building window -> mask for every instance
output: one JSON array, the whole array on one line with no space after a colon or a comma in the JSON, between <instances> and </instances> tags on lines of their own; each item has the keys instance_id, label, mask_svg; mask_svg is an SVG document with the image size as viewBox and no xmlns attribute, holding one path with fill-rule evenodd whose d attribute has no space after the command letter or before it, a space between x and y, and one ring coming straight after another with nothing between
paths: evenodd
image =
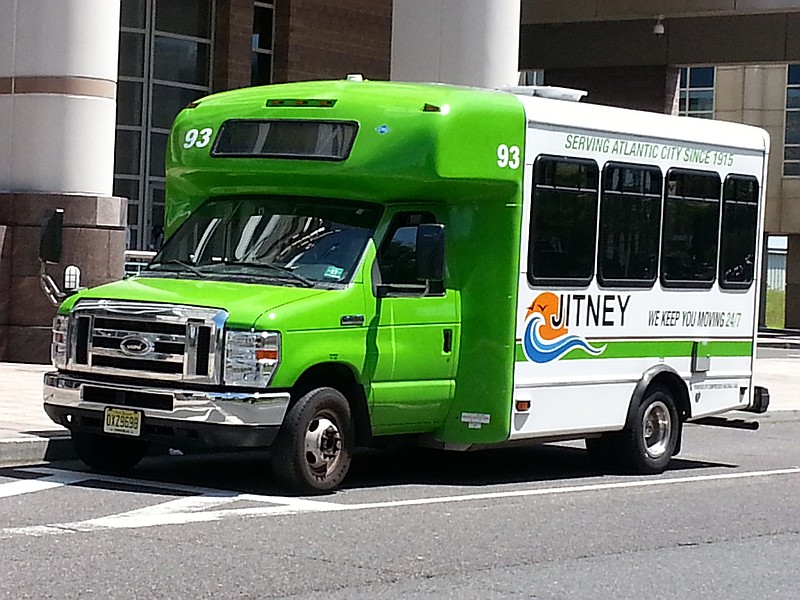
<instances>
[{"instance_id":1,"label":"building window","mask_svg":"<svg viewBox=\"0 0 800 600\"><path fill-rule=\"evenodd\" d=\"M521 73L520 80L521 85L528 86L541 86L545 85L545 70L533 70L531 71L524 71Z\"/></svg>"},{"instance_id":2,"label":"building window","mask_svg":"<svg viewBox=\"0 0 800 600\"><path fill-rule=\"evenodd\" d=\"M788 176L800 176L800 63L787 66L786 118L783 175Z\"/></svg>"},{"instance_id":3,"label":"building window","mask_svg":"<svg viewBox=\"0 0 800 600\"><path fill-rule=\"evenodd\" d=\"M254 12L252 42L252 62L251 85L264 85L272 82L272 67L274 44L275 3L270 1L263 1L257 0L254 4Z\"/></svg>"},{"instance_id":4,"label":"building window","mask_svg":"<svg viewBox=\"0 0 800 600\"><path fill-rule=\"evenodd\" d=\"M168 0L122 0L121 9L114 194L128 198L128 249L157 249L163 236L165 175L164 162L167 139L172 122L180 110L194 100L211 92L212 38L215 0L189 0L179 3Z\"/></svg>"},{"instance_id":5,"label":"building window","mask_svg":"<svg viewBox=\"0 0 800 600\"><path fill-rule=\"evenodd\" d=\"M705 118L714 118L714 95L715 67L685 67L680 70L679 115Z\"/></svg>"}]
</instances>

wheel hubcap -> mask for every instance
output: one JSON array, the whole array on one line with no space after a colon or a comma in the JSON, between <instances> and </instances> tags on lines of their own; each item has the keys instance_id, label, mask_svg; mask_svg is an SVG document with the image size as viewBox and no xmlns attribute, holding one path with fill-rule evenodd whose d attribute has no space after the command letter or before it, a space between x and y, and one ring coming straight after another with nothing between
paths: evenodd
<instances>
[{"instance_id":1,"label":"wheel hubcap","mask_svg":"<svg viewBox=\"0 0 800 600\"><path fill-rule=\"evenodd\" d=\"M672 429L671 416L668 408L663 402L657 401L650 405L646 410L643 417L643 431L644 443L647 454L652 458L658 458L664 455L668 447Z\"/></svg>"},{"instance_id":2,"label":"wheel hubcap","mask_svg":"<svg viewBox=\"0 0 800 600\"><path fill-rule=\"evenodd\" d=\"M340 456L341 446L341 433L335 422L325 416L318 416L309 423L305 438L305 455L309 466L316 475L323 477L330 472Z\"/></svg>"}]
</instances>

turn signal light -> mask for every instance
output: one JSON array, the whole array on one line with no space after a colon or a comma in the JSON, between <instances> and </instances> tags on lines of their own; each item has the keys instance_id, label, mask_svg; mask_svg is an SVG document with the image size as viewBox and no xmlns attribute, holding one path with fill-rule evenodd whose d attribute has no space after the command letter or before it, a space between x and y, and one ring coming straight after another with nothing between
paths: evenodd
<instances>
[{"instance_id":1,"label":"turn signal light","mask_svg":"<svg viewBox=\"0 0 800 600\"><path fill-rule=\"evenodd\" d=\"M528 400L519 400L517 401L516 402L516 408L517 412L525 412L529 411L531 406L531 402Z\"/></svg>"},{"instance_id":2,"label":"turn signal light","mask_svg":"<svg viewBox=\"0 0 800 600\"><path fill-rule=\"evenodd\" d=\"M257 361L266 360L278 360L279 356L279 353L277 349L257 349L255 352L255 357Z\"/></svg>"}]
</instances>

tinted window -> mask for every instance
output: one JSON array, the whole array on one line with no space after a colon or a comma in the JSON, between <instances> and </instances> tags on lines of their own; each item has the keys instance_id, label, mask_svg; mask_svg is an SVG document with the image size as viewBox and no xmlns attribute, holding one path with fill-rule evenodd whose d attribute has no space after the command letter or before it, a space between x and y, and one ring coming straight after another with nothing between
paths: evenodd
<instances>
[{"instance_id":1,"label":"tinted window","mask_svg":"<svg viewBox=\"0 0 800 600\"><path fill-rule=\"evenodd\" d=\"M594 161L557 159L550 157L539 157L535 163L530 236L528 275L531 283L558 283L566 285L579 285L587 283L593 275L597 214L598 167Z\"/></svg>"},{"instance_id":2,"label":"tinted window","mask_svg":"<svg viewBox=\"0 0 800 600\"><path fill-rule=\"evenodd\" d=\"M212 199L200 206L181 226L151 263L148 273L152 276L177 272L224 279L261 278L280 281L293 285L302 284L340 285L348 282L356 271L362 254L382 213L382 207L374 204L317 198L244 197ZM164 203L154 192L153 204Z\"/></svg>"},{"instance_id":3,"label":"tinted window","mask_svg":"<svg viewBox=\"0 0 800 600\"><path fill-rule=\"evenodd\" d=\"M280 158L298 158L324 160L344 160L349 155L358 127L354 122L336 122L305 120L229 120L223 124L211 155L223 157L247 157L258 156Z\"/></svg>"},{"instance_id":4,"label":"tinted window","mask_svg":"<svg viewBox=\"0 0 800 600\"><path fill-rule=\"evenodd\" d=\"M390 285L411 286L423 286L424 282L417 278L417 233L419 225L426 223L435 223L436 219L432 213L402 213L395 216L378 254L378 263L381 283ZM428 290L429 295L438 295L444 292L443 282L430 282Z\"/></svg>"},{"instance_id":5,"label":"tinted window","mask_svg":"<svg viewBox=\"0 0 800 600\"><path fill-rule=\"evenodd\" d=\"M725 182L723 194L722 231L719 276L721 288L746 288L751 285L754 275L758 220L758 182L753 177L729 176Z\"/></svg>"},{"instance_id":6,"label":"tinted window","mask_svg":"<svg viewBox=\"0 0 800 600\"><path fill-rule=\"evenodd\" d=\"M649 285L655 281L657 272L661 206L662 176L659 168L617 164L609 164L604 169L600 211L600 238L598 262L598 278L603 285Z\"/></svg>"},{"instance_id":7,"label":"tinted window","mask_svg":"<svg viewBox=\"0 0 800 600\"><path fill-rule=\"evenodd\" d=\"M211 34L211 3L206 0L184 0L180 2L163 0L156 3L155 26L158 31L173 33L202 38L209 38Z\"/></svg>"},{"instance_id":8,"label":"tinted window","mask_svg":"<svg viewBox=\"0 0 800 600\"><path fill-rule=\"evenodd\" d=\"M720 208L720 177L715 173L674 169L668 173L665 194L661 271L662 282L665 286L682 287L710 287L714 281L716 269Z\"/></svg>"},{"instance_id":9,"label":"tinted window","mask_svg":"<svg viewBox=\"0 0 800 600\"><path fill-rule=\"evenodd\" d=\"M417 225L399 227L393 233L391 238L382 249L380 260L380 269L382 282L393 284L415 284L419 283L416 276L416 243Z\"/></svg>"}]
</instances>

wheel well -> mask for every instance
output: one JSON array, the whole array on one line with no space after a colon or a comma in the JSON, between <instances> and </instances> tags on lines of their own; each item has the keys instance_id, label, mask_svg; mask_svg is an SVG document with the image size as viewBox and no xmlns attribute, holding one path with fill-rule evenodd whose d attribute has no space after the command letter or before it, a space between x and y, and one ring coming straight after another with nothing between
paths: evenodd
<instances>
[{"instance_id":1,"label":"wheel well","mask_svg":"<svg viewBox=\"0 0 800 600\"><path fill-rule=\"evenodd\" d=\"M691 405L688 393L688 387L681 377L669 367L663 365L659 365L645 372L645 373L636 386L633 393L629 407L625 426L630 426L638 407L648 391L654 386L662 386L668 389L674 399L680 420L684 422L691 417Z\"/></svg>"},{"instance_id":2,"label":"wheel well","mask_svg":"<svg viewBox=\"0 0 800 600\"><path fill-rule=\"evenodd\" d=\"M677 374L667 371L656 374L646 387L649 389L654 386L663 386L669 390L675 402L681 422L684 422L691 417L691 405L686 384Z\"/></svg>"},{"instance_id":3,"label":"wheel well","mask_svg":"<svg viewBox=\"0 0 800 600\"><path fill-rule=\"evenodd\" d=\"M300 376L290 390L292 405L308 392L319 387L331 387L342 393L349 403L354 424L357 445L365 445L369 443L372 433L367 400L364 388L358 381L352 368L340 363L322 363L309 368Z\"/></svg>"}]
</instances>

